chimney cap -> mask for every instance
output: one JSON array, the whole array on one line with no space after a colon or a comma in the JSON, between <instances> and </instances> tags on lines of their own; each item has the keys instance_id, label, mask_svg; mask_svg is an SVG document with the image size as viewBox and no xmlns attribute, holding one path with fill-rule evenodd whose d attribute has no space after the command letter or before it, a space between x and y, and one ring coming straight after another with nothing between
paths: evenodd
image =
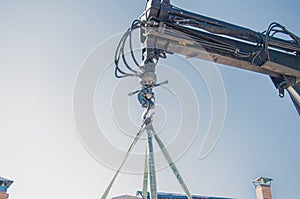
<instances>
[{"instance_id":1,"label":"chimney cap","mask_svg":"<svg viewBox=\"0 0 300 199\"><path fill-rule=\"evenodd\" d=\"M2 177L0 177L0 187L4 187L9 188L13 182L13 181L7 179Z\"/></svg>"},{"instance_id":2,"label":"chimney cap","mask_svg":"<svg viewBox=\"0 0 300 199\"><path fill-rule=\"evenodd\" d=\"M261 185L270 186L271 184L271 182L273 179L265 177L260 177L255 179L251 182L256 186Z\"/></svg>"}]
</instances>

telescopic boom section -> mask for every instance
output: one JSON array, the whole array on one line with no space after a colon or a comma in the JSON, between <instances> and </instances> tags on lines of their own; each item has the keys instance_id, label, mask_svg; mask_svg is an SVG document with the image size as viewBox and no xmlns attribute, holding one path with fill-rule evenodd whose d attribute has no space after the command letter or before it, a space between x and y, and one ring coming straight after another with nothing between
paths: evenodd
<instances>
[{"instance_id":1,"label":"telescopic boom section","mask_svg":"<svg viewBox=\"0 0 300 199\"><path fill-rule=\"evenodd\" d=\"M144 54L143 55L144 60L155 57L156 62L160 58L165 58L167 53L171 54L175 53L190 57L194 57L206 60L263 74L269 75L279 92L280 97L284 97L284 90L288 91L300 115L300 103L299 98L300 88L300 38L278 23L272 23L265 32L257 32L249 29L187 11L170 4L170 0L148 0L145 9L140 18L141 22L141 40ZM276 37L274 36L279 33L288 36L289 40Z\"/></svg>"}]
</instances>

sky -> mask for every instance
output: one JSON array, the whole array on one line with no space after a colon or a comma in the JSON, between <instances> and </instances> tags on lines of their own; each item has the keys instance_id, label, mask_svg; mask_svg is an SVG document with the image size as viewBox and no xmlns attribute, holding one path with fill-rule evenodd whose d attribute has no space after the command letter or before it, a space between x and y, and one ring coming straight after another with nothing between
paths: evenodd
<instances>
[{"instance_id":1,"label":"sky","mask_svg":"<svg viewBox=\"0 0 300 199\"><path fill-rule=\"evenodd\" d=\"M113 57L117 42L120 36L143 11L145 2L140 0L85 0L41 1L0 0L0 131L1 143L0 176L13 180L14 184L9 188L10 198L34 199L67 198L100 198L113 175L141 122L140 109L135 97L128 98L127 93L139 87L137 79L116 80L113 75ZM162 61L157 70L159 81L170 80L169 84L156 89L157 108L154 118L154 126L173 157L192 194L220 196L244 199L255 199L255 191L251 181L260 176L273 177L272 190L273 198L293 198L300 194L298 178L300 178L299 130L300 128L299 117L289 97L281 99L269 78L263 75L211 63L189 59L175 55L169 55L167 59ZM260 31L265 30L271 22L277 21L296 34L300 36L299 16L299 1L293 0L263 1L211 0L186 1L172 0L172 4L197 13ZM110 193L110 197L126 194L134 195L142 186L143 153L145 149L145 138L138 144L134 153L117 179ZM157 178L159 191L166 192L183 193L175 178L161 156L156 145ZM204 156L201 152L205 138L212 138L214 144ZM217 134L213 134L210 125L216 128ZM98 132L92 128L97 123Z\"/></svg>"}]
</instances>

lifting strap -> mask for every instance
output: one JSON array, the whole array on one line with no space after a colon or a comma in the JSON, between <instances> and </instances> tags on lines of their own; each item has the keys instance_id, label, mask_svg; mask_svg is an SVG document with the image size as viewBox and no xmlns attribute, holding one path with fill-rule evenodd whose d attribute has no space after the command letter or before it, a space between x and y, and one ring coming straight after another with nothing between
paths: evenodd
<instances>
[{"instance_id":1,"label":"lifting strap","mask_svg":"<svg viewBox=\"0 0 300 199\"><path fill-rule=\"evenodd\" d=\"M144 170L143 184L142 195L143 199L147 199L147 195L148 195L147 191L148 185L148 147L146 147L145 159Z\"/></svg>"},{"instance_id":2,"label":"lifting strap","mask_svg":"<svg viewBox=\"0 0 300 199\"><path fill-rule=\"evenodd\" d=\"M169 153L162 142L158 136L155 132L152 126L151 125L151 129L153 133L154 137L158 144L160 148L161 149L164 156L169 165L177 179L180 185L186 194L188 198L188 199L192 199L192 195L191 195L189 190L183 179L180 174Z\"/></svg>"},{"instance_id":3,"label":"lifting strap","mask_svg":"<svg viewBox=\"0 0 300 199\"><path fill-rule=\"evenodd\" d=\"M156 174L155 168L154 155L153 144L152 140L153 132L151 132L151 129L147 127L146 132L147 130L148 140L148 144L149 156L148 160L149 166L149 170L150 188L150 195L151 199L157 199L157 191ZM150 124L151 126L153 125L151 124Z\"/></svg>"},{"instance_id":4,"label":"lifting strap","mask_svg":"<svg viewBox=\"0 0 300 199\"><path fill-rule=\"evenodd\" d=\"M124 159L121 164L119 168L116 172L114 176L109 184L101 198L102 199L106 199L109 193L116 178L121 170L127 159L130 153L133 149L139 139L140 138L144 128L144 124L146 123L143 123L135 138L129 148L126 154Z\"/></svg>"}]
</instances>

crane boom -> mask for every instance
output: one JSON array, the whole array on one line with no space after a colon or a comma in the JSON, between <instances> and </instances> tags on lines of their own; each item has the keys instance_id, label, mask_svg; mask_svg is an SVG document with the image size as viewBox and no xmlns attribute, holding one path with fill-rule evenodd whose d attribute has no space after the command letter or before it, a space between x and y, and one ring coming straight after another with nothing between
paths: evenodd
<instances>
[{"instance_id":1,"label":"crane boom","mask_svg":"<svg viewBox=\"0 0 300 199\"><path fill-rule=\"evenodd\" d=\"M193 57L218 63L263 74L268 75L278 90L280 97L284 97L285 90L288 92L300 116L300 38L283 26L274 22L263 32L257 32L253 30L194 13L185 10L172 5L169 0L147 0L145 10L141 15L139 19L134 21L131 27L121 40L116 55L116 77L137 76L141 79L141 84L152 88L156 83L155 67L159 59L167 57L167 54L179 54L188 57ZM131 31L135 29L140 29L141 33L140 40L142 44L142 65L137 64L136 60L132 54L133 59L138 66L141 72L138 72L130 67L124 58L124 49L126 37L129 37L131 43ZM119 65L121 53L126 67L134 73L130 74L120 69ZM285 36L284 38L275 37L279 33Z\"/></svg>"},{"instance_id":2,"label":"crane boom","mask_svg":"<svg viewBox=\"0 0 300 199\"><path fill-rule=\"evenodd\" d=\"M300 107L299 95L300 91L300 38L286 29L285 27L277 23L272 23L266 31L261 33L249 29L194 13L179 8L170 4L170 0L148 0L146 6L145 10L140 17L141 21L147 22L146 29L142 30L141 42L143 43L144 51L154 51L159 50L158 54L171 53L181 54L187 57L193 57L206 60L263 74L269 75L279 92L280 97L284 97L284 88L288 91L299 113ZM278 33L282 33L289 36L290 40L273 37Z\"/></svg>"},{"instance_id":3,"label":"crane boom","mask_svg":"<svg viewBox=\"0 0 300 199\"><path fill-rule=\"evenodd\" d=\"M139 132L127 152L125 158L104 193L102 199L106 198L118 174L137 141L140 137L141 132L146 131L148 136L148 145L145 162L145 167L143 191L143 198L147 197L148 178L150 181L150 199L157 199L157 190L152 138L154 137L174 174L186 194L188 199L192 199L190 192L163 143L155 132L152 123L152 114L148 116L150 109L155 109L155 99L153 89L158 86L168 83L168 80L157 84L157 79L155 71L159 59L167 57L167 54L179 54L188 57L193 57L259 73L264 74L269 76L278 90L280 97L284 97L284 91L287 90L300 116L300 38L278 23L271 23L267 30L261 33L239 26L204 16L187 11L170 4L170 0L147 0L145 10L138 20L134 20L131 26L122 37L117 47L115 58L115 76L118 78L133 76L140 78L141 89L136 91L130 92L129 96L137 94L139 103L144 110L143 117L144 121ZM140 40L142 44L142 64L137 63L132 47L132 31L139 28L141 35ZM126 59L125 44L129 37L130 54L136 67L132 67ZM275 37L278 32L290 38L289 40L281 38ZM119 66L121 62L126 66L125 70Z\"/></svg>"}]
</instances>

